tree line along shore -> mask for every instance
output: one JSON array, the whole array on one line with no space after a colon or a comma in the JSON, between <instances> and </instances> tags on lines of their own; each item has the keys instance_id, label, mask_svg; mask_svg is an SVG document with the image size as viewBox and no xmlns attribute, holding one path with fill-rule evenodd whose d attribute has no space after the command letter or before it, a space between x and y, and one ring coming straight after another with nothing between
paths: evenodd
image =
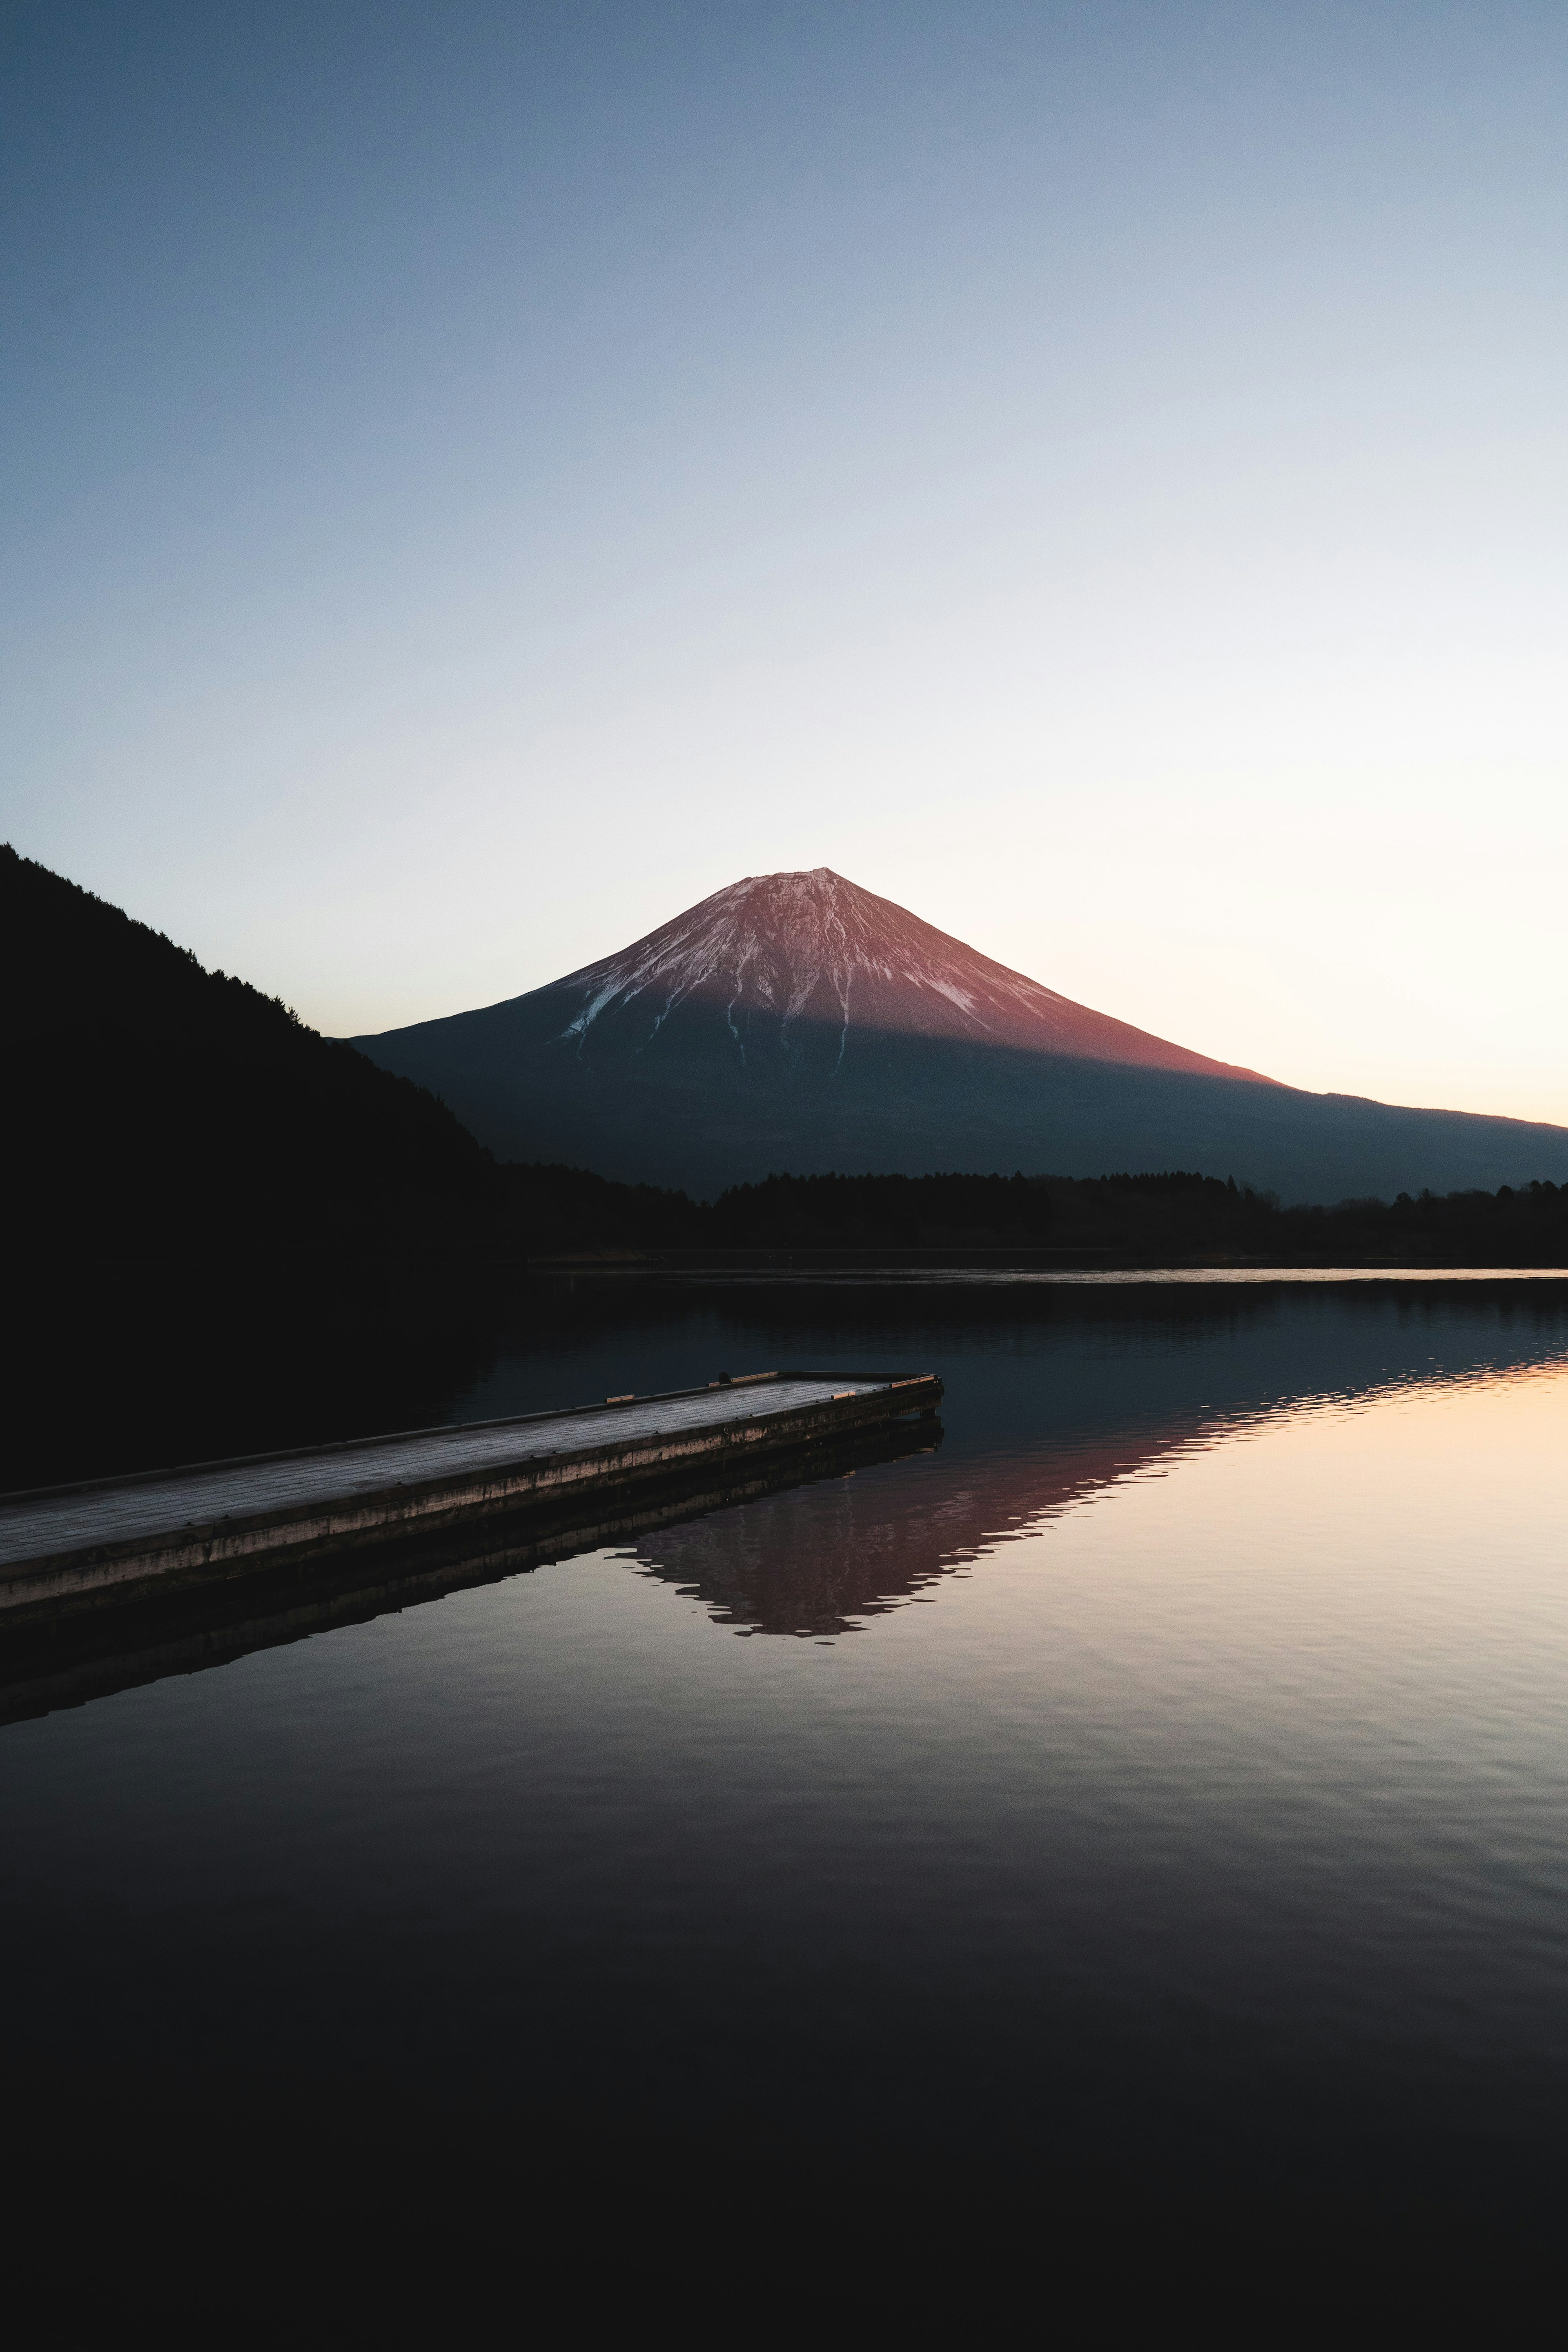
<instances>
[{"instance_id":1,"label":"tree line along shore","mask_svg":"<svg viewBox=\"0 0 1568 2352\"><path fill-rule=\"evenodd\" d=\"M1289 1205L1237 1181L1194 1171L1115 1172L1091 1178L961 1173L777 1175L726 1192L711 1203L602 1181L567 1168L516 1168L504 1171L535 1254L544 1256L618 1248L643 1254L1016 1252L1118 1265L1536 1266L1568 1265L1568 1188L1539 1181L1490 1192L1401 1194L1393 1202L1358 1199L1328 1206Z\"/></svg>"}]
</instances>

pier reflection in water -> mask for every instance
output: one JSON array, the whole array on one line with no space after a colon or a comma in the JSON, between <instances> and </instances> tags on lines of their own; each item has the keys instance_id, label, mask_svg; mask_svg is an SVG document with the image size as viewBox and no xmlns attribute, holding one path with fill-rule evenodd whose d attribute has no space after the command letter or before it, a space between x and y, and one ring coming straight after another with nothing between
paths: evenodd
<instances>
[{"instance_id":1,"label":"pier reflection in water","mask_svg":"<svg viewBox=\"0 0 1568 2352\"><path fill-rule=\"evenodd\" d=\"M623 1385L651 1388L748 1363L929 1361L948 1383L941 1441L546 1560L473 1563L481 1581L402 1610L387 1591L312 1640L273 1630L214 1672L167 1675L0 1733L6 1832L0 1975L39 2073L91 2101L107 2080L249 2107L268 2097L468 2119L625 2146L718 2135L723 2147L1076 2169L1107 2180L1379 2197L1392 2181L1517 2200L1553 2172L1567 2083L1568 1592L1559 1471L1568 1386L1568 1312L1558 1284L1055 1295L918 1286L584 1285L559 1290L499 1338L493 1370L453 1405L467 1419Z\"/></svg>"}]
</instances>

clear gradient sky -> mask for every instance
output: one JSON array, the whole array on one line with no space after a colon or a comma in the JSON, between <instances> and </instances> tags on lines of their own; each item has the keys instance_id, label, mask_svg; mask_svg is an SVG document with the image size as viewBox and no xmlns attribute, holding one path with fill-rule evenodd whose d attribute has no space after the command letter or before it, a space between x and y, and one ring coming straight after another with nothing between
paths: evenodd
<instances>
[{"instance_id":1,"label":"clear gradient sky","mask_svg":"<svg viewBox=\"0 0 1568 2352\"><path fill-rule=\"evenodd\" d=\"M36 856L342 1034L515 995L608 951L742 874L826 864L1057 989L1200 1050L1307 1086L1568 1121L1568 8L1554 5L1016 5L1016 0L566 5L0 1L4 509L0 540L1 831Z\"/></svg>"}]
</instances>

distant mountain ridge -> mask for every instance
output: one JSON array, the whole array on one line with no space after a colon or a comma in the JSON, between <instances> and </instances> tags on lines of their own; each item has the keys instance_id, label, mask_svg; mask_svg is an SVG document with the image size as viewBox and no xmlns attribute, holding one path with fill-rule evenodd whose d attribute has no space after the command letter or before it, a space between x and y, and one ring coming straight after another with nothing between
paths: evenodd
<instances>
[{"instance_id":1,"label":"distant mountain ridge","mask_svg":"<svg viewBox=\"0 0 1568 2352\"><path fill-rule=\"evenodd\" d=\"M730 885L626 948L546 985L489 1007L351 1041L366 1055L436 1092L500 1158L577 1164L613 1178L680 1187L702 1196L778 1171L923 1173L943 1169L1092 1176L1111 1169L1201 1168L1304 1201L1568 1179L1568 1128L1308 1093L1179 1045L1079 1004L825 868L755 877Z\"/></svg>"}]
</instances>

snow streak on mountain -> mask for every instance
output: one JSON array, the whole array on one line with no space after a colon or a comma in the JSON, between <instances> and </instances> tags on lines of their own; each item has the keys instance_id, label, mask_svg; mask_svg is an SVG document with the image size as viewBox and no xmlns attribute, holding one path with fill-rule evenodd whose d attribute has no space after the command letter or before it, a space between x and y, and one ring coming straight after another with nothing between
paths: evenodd
<instances>
[{"instance_id":1,"label":"snow streak on mountain","mask_svg":"<svg viewBox=\"0 0 1568 2352\"><path fill-rule=\"evenodd\" d=\"M803 1024L826 1024L838 1030L840 1056L853 1029L960 1039L1121 1064L1272 1083L1254 1072L1215 1061L1083 1006L987 958L889 902L824 868L748 877L714 894L626 949L554 984L584 998L567 1034L585 1039L602 1016L644 1013L650 1044L678 1006L721 1005L737 1054L744 1059L747 1034L774 1024L782 1036Z\"/></svg>"}]
</instances>

